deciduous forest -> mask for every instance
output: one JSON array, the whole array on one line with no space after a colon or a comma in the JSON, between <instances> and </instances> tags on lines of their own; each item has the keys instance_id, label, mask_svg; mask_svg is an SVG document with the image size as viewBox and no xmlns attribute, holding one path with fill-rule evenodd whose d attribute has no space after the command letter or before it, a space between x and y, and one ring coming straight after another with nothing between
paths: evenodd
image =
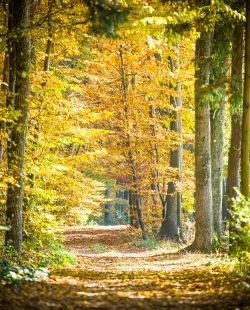
<instances>
[{"instance_id":1,"label":"deciduous forest","mask_svg":"<svg viewBox=\"0 0 250 310\"><path fill-rule=\"evenodd\" d=\"M1 0L0 5L0 245L0 310L48 309L250 309L250 1L246 0Z\"/></svg>"}]
</instances>

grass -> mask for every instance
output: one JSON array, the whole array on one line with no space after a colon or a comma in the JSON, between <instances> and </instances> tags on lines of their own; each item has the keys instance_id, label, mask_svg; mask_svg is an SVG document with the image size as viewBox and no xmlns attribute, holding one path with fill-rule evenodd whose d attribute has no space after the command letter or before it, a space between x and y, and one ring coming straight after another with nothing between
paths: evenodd
<instances>
[{"instance_id":1,"label":"grass","mask_svg":"<svg viewBox=\"0 0 250 310\"><path fill-rule=\"evenodd\" d=\"M114 251L114 249L108 248L102 245L102 244L97 243L92 245L91 244L91 249L96 252L99 253L109 253Z\"/></svg>"}]
</instances>

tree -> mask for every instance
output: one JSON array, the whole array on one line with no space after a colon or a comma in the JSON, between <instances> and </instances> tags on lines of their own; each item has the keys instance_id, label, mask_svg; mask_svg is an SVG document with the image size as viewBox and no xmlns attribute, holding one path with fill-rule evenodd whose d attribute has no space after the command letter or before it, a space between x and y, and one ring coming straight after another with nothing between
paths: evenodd
<instances>
[{"instance_id":1,"label":"tree","mask_svg":"<svg viewBox=\"0 0 250 310\"><path fill-rule=\"evenodd\" d=\"M111 207L111 203L110 201L111 193L109 188L107 188L105 192L105 194L108 200L107 201L105 204L104 209L105 207L104 221L105 225L112 225L112 221L111 210L110 211Z\"/></svg>"},{"instance_id":2,"label":"tree","mask_svg":"<svg viewBox=\"0 0 250 310\"><path fill-rule=\"evenodd\" d=\"M232 42L232 59L231 82L231 90L230 88L231 96L230 102L231 104L231 133L230 148L228 158L228 165L227 188L227 195L230 200L236 196L235 188L239 188L240 164L241 149L242 131L242 90L243 61L243 25L236 25L233 33ZM232 203L229 200L229 210Z\"/></svg>"},{"instance_id":3,"label":"tree","mask_svg":"<svg viewBox=\"0 0 250 310\"><path fill-rule=\"evenodd\" d=\"M223 190L222 192L223 170L224 144L224 110L226 91L226 80L228 68L228 59L230 48L230 42L231 32L227 22L221 20L216 23L214 31L213 40L212 65L210 83L212 89L213 99L211 105L211 158L212 180L212 193L213 219L214 231L220 239L222 231L222 202Z\"/></svg>"},{"instance_id":4,"label":"tree","mask_svg":"<svg viewBox=\"0 0 250 310\"><path fill-rule=\"evenodd\" d=\"M171 148L170 155L170 167L176 169L176 175L175 180L169 182L168 187L167 208L166 217L161 226L160 235L176 239L178 239L178 227L180 228L182 236L181 216L180 212L181 206L181 195L176 186L176 184L179 180L179 175L182 168L182 145L178 145L177 147ZM179 110L182 106L181 87L181 82L177 80L175 88L178 97L170 96L170 99L172 112L170 124L170 129L179 135L175 138L179 139L182 131L182 116ZM171 71L174 74L176 70L179 66L179 52L177 48L176 53L176 60L169 56ZM180 237L183 239L183 236Z\"/></svg>"},{"instance_id":5,"label":"tree","mask_svg":"<svg viewBox=\"0 0 250 310\"><path fill-rule=\"evenodd\" d=\"M10 132L7 148L8 164L9 173L14 177L15 181L8 184L6 208L6 214L7 224L11 225L11 230L6 232L6 243L12 241L16 251L20 253L22 248L22 212L24 181L24 158L26 139L27 127L29 108L30 82L30 71L31 51L29 33L25 30L9 37L8 41L9 63L9 91L6 103L7 107L15 112L16 119L13 125L7 123L7 128ZM29 24L30 4L29 0L22 0L18 1L9 1L9 12L8 29L11 34L17 30L27 28Z\"/></svg>"},{"instance_id":6,"label":"tree","mask_svg":"<svg viewBox=\"0 0 250 310\"><path fill-rule=\"evenodd\" d=\"M249 165L250 159L250 3L246 0L246 25L245 48L245 69L244 84L243 107L242 133L242 142L241 163L241 191L244 196L249 197L250 195L250 163Z\"/></svg>"},{"instance_id":7,"label":"tree","mask_svg":"<svg viewBox=\"0 0 250 310\"><path fill-rule=\"evenodd\" d=\"M191 250L196 250L205 251L211 249L213 238L213 221L212 198L211 160L211 156L210 111L209 102L206 97L207 89L209 82L210 70L211 40L211 33L203 30L196 42L196 48L195 95L195 163L196 191L195 195L196 207L196 230L194 243L190 247Z\"/></svg>"},{"instance_id":8,"label":"tree","mask_svg":"<svg viewBox=\"0 0 250 310\"><path fill-rule=\"evenodd\" d=\"M53 41L53 37L52 20L52 12L54 4L54 0L52 0L51 3L48 3L48 15L47 19L48 27L48 38L46 48L46 54L44 64L44 70L45 72L49 71L50 65L51 52L53 44L52 39Z\"/></svg>"}]
</instances>

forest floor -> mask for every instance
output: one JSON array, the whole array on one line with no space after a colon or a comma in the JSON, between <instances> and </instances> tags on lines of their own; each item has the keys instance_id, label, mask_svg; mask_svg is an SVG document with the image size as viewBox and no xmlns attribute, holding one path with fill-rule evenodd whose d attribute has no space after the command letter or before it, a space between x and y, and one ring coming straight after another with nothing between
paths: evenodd
<instances>
[{"instance_id":1,"label":"forest floor","mask_svg":"<svg viewBox=\"0 0 250 310\"><path fill-rule=\"evenodd\" d=\"M80 227L70 228L65 234L65 247L76 255L78 264L61 268L52 272L48 280L40 282L32 282L20 285L6 287L0 291L0 309L6 310L51 309L116 309L183 309L250 309L250 299L249 292L244 291L240 285L238 277L232 274L230 269L219 257L212 255L179 253L175 250L138 248L130 237L130 230L125 226L115 226L111 227Z\"/></svg>"}]
</instances>

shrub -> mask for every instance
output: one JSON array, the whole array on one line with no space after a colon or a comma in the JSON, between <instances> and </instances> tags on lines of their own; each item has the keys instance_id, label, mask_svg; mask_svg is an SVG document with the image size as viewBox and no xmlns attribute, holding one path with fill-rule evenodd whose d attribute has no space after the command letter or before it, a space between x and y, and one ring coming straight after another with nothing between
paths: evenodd
<instances>
[{"instance_id":1,"label":"shrub","mask_svg":"<svg viewBox=\"0 0 250 310\"><path fill-rule=\"evenodd\" d=\"M230 226L230 250L231 254L237 258L239 262L239 266L241 271L249 282L250 268L250 218L249 213L250 215L250 198L245 197L238 192L238 197L233 200L232 208L230 212L231 214L231 219L229 224Z\"/></svg>"}]
</instances>

